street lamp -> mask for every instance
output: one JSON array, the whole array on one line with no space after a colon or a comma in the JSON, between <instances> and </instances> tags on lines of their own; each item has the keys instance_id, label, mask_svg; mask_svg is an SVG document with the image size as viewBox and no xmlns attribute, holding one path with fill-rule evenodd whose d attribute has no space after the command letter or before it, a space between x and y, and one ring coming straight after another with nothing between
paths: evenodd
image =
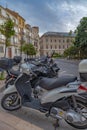
<instances>
[{"instance_id":1,"label":"street lamp","mask_svg":"<svg viewBox=\"0 0 87 130\"><path fill-rule=\"evenodd\" d=\"M22 59L22 45L24 41L24 32L22 28L21 32L21 36L20 45L20 55Z\"/></svg>"}]
</instances>

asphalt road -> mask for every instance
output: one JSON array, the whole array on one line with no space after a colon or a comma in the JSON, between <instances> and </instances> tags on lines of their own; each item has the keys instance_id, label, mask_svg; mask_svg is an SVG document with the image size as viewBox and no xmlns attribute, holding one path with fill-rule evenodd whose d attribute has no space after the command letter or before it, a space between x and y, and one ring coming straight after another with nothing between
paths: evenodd
<instances>
[{"instance_id":1,"label":"asphalt road","mask_svg":"<svg viewBox=\"0 0 87 130\"><path fill-rule=\"evenodd\" d=\"M78 66L80 61L74 61L61 59L57 59L56 62L58 65L60 69L59 76L64 75L74 75L79 77L79 70Z\"/></svg>"},{"instance_id":2,"label":"asphalt road","mask_svg":"<svg viewBox=\"0 0 87 130\"><path fill-rule=\"evenodd\" d=\"M33 125L37 127L41 130L47 130L47 129L51 130L55 130L54 128L53 125L54 120L51 118L46 118L45 115L37 111L31 109L25 108L24 107L19 110L12 112L7 112L5 111L0 107L1 108L0 111L4 111L6 113L10 114L19 118L31 124L35 124ZM59 75L61 76L62 75L68 75L66 74L71 75L77 75L78 77L78 63L71 62L64 60L56 60L56 63L57 61L59 68L60 66L60 71ZM60 127L56 129L57 130L65 130L63 129L68 130L78 130L68 125L65 121L61 120L60 123ZM0 94L0 99L2 96L2 94ZM33 130L35 129L30 129ZM28 130L27 128L26 130Z\"/></svg>"}]
</instances>

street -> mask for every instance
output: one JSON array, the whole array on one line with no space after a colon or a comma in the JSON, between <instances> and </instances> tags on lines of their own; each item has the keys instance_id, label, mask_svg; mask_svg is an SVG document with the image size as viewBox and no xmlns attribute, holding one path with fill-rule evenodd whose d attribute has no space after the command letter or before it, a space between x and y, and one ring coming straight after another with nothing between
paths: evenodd
<instances>
[{"instance_id":1,"label":"street","mask_svg":"<svg viewBox=\"0 0 87 130\"><path fill-rule=\"evenodd\" d=\"M60 71L59 76L64 75L74 75L79 77L78 67L79 61L74 61L61 59L56 59L56 63L57 63L60 69Z\"/></svg>"},{"instance_id":2,"label":"street","mask_svg":"<svg viewBox=\"0 0 87 130\"><path fill-rule=\"evenodd\" d=\"M10 130L10 128L5 125L9 125L10 122L13 123L13 125L10 124L11 127L12 127L12 129L11 130L46 130L49 129L49 130L55 130L53 126L53 122L55 121L52 118L47 118L47 117L46 118L44 114L41 114L40 112L34 110L23 107L22 108L16 111L13 112L8 112L4 110L0 106L1 109L0 109L0 115L2 115L2 116L0 116L0 130L2 130L2 128L3 128L3 130ZM56 60L56 62L58 65L60 69L60 73L59 74L60 77L61 75L66 75L66 74L72 75L72 74L78 76L78 63L75 63L75 62L69 62L69 61L65 61L65 60ZM62 120L60 121L60 127L59 128L57 128L57 130L64 130L65 129L65 130L78 130L68 125L67 124L65 121ZM19 123L19 120L21 120L19 124L20 124L20 126L18 125L17 120L18 120ZM0 100L2 96L2 93L0 93ZM15 123L14 123L11 121L12 120L12 118ZM4 125L4 126L6 126L5 128L3 127L2 126ZM2 118L4 118L4 120L2 121ZM5 120L7 119L7 121L6 122L4 121ZM14 125L14 129L13 129L13 125ZM7 116L10 116L7 118ZM31 128L28 127L30 126ZM5 116L5 115L7 115ZM5 118L6 117L6 119ZM26 126L24 127L24 126ZM14 119L13 119L14 118ZM9 119L9 120L8 120ZM24 124L23 123L24 123ZM16 125L17 125L17 126ZM18 127L17 126L18 126ZM32 127L31 127L32 126ZM6 129L5 128L6 128ZM8 128L8 129L7 129Z\"/></svg>"}]
</instances>

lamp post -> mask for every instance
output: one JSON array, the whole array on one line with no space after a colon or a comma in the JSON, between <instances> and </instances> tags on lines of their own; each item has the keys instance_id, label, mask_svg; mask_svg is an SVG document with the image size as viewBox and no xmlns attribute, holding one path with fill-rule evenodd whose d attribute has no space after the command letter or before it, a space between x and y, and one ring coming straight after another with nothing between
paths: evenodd
<instances>
[{"instance_id":1,"label":"lamp post","mask_svg":"<svg viewBox=\"0 0 87 130\"><path fill-rule=\"evenodd\" d=\"M20 55L22 59L22 45L24 41L24 32L22 28L21 32L21 36L20 45Z\"/></svg>"}]
</instances>

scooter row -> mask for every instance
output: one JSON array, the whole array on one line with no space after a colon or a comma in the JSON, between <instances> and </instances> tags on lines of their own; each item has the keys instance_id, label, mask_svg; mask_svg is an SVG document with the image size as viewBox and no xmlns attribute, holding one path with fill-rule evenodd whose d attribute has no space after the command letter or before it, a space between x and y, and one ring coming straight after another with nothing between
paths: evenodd
<instances>
[{"instance_id":1,"label":"scooter row","mask_svg":"<svg viewBox=\"0 0 87 130\"><path fill-rule=\"evenodd\" d=\"M29 63L25 63L21 65L21 72L15 81L13 85L9 85L9 87L3 92L3 96L1 102L1 106L6 110L12 111L18 109L22 107L22 106L34 109L43 113L48 117L50 117L50 116L56 119L58 124L59 119L60 120L63 119L70 125L76 128L81 129L86 129L87 127L87 89L85 81L83 83L80 79L79 81L76 76L64 76L53 78L52 78L41 76L41 72L40 69L37 69L36 65L30 65ZM79 66L79 67L82 71L85 65L84 60ZM84 78L84 76L81 70L80 72L81 78L85 79Z\"/></svg>"}]
</instances>

